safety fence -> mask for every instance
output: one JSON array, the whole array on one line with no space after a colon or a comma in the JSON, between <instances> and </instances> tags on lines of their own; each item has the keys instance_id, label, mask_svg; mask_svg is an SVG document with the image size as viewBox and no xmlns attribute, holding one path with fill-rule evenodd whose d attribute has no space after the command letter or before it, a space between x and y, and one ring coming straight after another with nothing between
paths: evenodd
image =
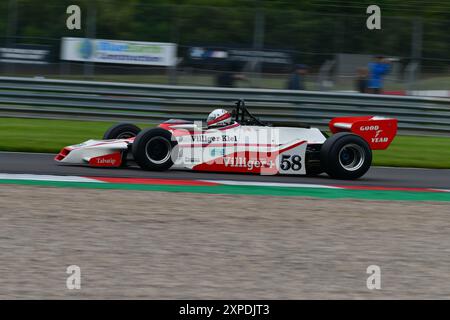
<instances>
[{"instance_id":1,"label":"safety fence","mask_svg":"<svg viewBox=\"0 0 450 320\"><path fill-rule=\"evenodd\" d=\"M190 120L205 120L209 112L216 107L231 107L236 99L244 99L250 111L264 121L280 121L294 125L298 123L307 123L324 129L333 117L345 116L368 115L394 117L399 120L399 130L404 133L450 135L450 99L442 98L398 96L349 93L253 89L176 86L65 80L56 80L37 78L0 77L0 116L45 118L128 121L157 122L172 118L180 118Z\"/></svg>"}]
</instances>

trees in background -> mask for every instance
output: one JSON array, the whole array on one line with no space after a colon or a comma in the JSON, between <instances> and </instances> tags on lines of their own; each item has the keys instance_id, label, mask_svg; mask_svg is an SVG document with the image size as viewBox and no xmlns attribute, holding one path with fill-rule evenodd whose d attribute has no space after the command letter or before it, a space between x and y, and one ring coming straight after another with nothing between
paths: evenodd
<instances>
[{"instance_id":1,"label":"trees in background","mask_svg":"<svg viewBox=\"0 0 450 320\"><path fill-rule=\"evenodd\" d=\"M85 36L87 18L92 7L96 6L95 25L95 33L97 38L175 42L182 46L197 45L205 45L251 47L253 43L255 12L258 7L264 13L264 47L269 48L292 50L300 55L308 53L312 63L323 61L323 56L337 52L358 53L376 53L409 57L411 50L411 39L413 31L413 20L421 19L423 28L423 43L422 56L426 58L448 59L450 50L450 3L444 0L427 3L418 1L405 2L400 0L376 0L377 4L382 8L382 30L370 31L365 28L365 8L374 1L358 1L308 0L167 0L130 0L126 1L106 0L48 0L44 2L35 0L5 0L0 2L0 33L6 36L8 23L8 1L17 1L17 17L16 30L17 42L56 42L63 36ZM65 29L66 6L77 3L82 7L83 30L79 31Z\"/></svg>"}]
</instances>

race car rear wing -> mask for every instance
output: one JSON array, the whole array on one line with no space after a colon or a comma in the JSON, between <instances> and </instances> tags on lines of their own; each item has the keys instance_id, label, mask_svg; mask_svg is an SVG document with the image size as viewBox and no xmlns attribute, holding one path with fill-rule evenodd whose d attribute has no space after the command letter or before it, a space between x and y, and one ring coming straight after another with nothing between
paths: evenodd
<instances>
[{"instance_id":1,"label":"race car rear wing","mask_svg":"<svg viewBox=\"0 0 450 320\"><path fill-rule=\"evenodd\" d=\"M387 148L393 140L397 132L397 119L372 116L362 116L358 117L340 117L332 119L329 123L329 127L332 133L345 132L351 132L360 136L366 140L370 146L372 150L382 150Z\"/></svg>"}]
</instances>

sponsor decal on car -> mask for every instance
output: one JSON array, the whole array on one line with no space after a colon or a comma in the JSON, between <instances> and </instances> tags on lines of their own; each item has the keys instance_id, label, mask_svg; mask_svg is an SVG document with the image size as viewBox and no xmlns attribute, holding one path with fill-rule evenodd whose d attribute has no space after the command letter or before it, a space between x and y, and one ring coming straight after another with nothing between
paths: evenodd
<instances>
[{"instance_id":1,"label":"sponsor decal on car","mask_svg":"<svg viewBox=\"0 0 450 320\"><path fill-rule=\"evenodd\" d=\"M361 126L360 129L362 131L375 131L379 130L379 126L377 125L369 125L371 126L367 125L369 126Z\"/></svg>"},{"instance_id":2,"label":"sponsor decal on car","mask_svg":"<svg viewBox=\"0 0 450 320\"><path fill-rule=\"evenodd\" d=\"M245 157L224 157L223 160L225 167L236 167L247 168L247 170L251 171L255 168L274 168L276 163L272 160L266 159L249 159Z\"/></svg>"},{"instance_id":3,"label":"sponsor decal on car","mask_svg":"<svg viewBox=\"0 0 450 320\"><path fill-rule=\"evenodd\" d=\"M210 143L215 142L237 142L238 140L236 135L231 136L227 135L214 136L210 136L202 134L198 134L200 135L193 135L191 136L192 142Z\"/></svg>"},{"instance_id":4,"label":"sponsor decal on car","mask_svg":"<svg viewBox=\"0 0 450 320\"><path fill-rule=\"evenodd\" d=\"M120 152L115 153L102 156L96 157L91 158L89 161L89 165L99 167L116 167L120 166L122 161Z\"/></svg>"},{"instance_id":5,"label":"sponsor decal on car","mask_svg":"<svg viewBox=\"0 0 450 320\"><path fill-rule=\"evenodd\" d=\"M379 136L383 130L377 130L375 136L376 137L371 138L372 143L385 143L389 141L389 138L387 137L381 137Z\"/></svg>"},{"instance_id":6,"label":"sponsor decal on car","mask_svg":"<svg viewBox=\"0 0 450 320\"><path fill-rule=\"evenodd\" d=\"M226 152L224 148L211 148L210 150L210 154L212 157L223 156L227 153Z\"/></svg>"}]
</instances>

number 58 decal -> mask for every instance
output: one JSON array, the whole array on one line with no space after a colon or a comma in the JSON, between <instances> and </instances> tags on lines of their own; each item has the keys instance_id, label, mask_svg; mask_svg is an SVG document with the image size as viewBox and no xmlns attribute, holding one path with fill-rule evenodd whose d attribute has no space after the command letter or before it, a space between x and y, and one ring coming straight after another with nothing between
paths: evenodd
<instances>
[{"instance_id":1,"label":"number 58 decal","mask_svg":"<svg viewBox=\"0 0 450 320\"><path fill-rule=\"evenodd\" d=\"M280 174L296 174L298 175L306 173L305 167L305 163L306 143L303 143L289 150L287 150L283 153L279 154L278 159L278 170Z\"/></svg>"},{"instance_id":2,"label":"number 58 decal","mask_svg":"<svg viewBox=\"0 0 450 320\"><path fill-rule=\"evenodd\" d=\"M283 154L281 157L280 169L284 171L291 170L296 171L298 171L302 168L301 157L300 155L293 155Z\"/></svg>"}]
</instances>

